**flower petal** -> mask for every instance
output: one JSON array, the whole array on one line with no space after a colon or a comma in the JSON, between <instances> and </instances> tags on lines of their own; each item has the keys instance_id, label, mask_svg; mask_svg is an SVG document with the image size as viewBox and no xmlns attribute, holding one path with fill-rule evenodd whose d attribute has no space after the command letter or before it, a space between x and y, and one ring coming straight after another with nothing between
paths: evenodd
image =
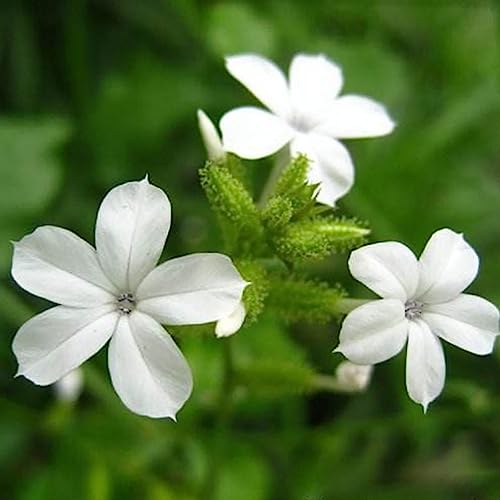
<instances>
[{"instance_id":1,"label":"flower petal","mask_svg":"<svg viewBox=\"0 0 500 500\"><path fill-rule=\"evenodd\" d=\"M461 293L457 298L445 303L429 305L424 306L422 318L429 326L433 333L452 344L475 354L484 355L492 352L496 336L499 334L499 312L495 305L480 297Z\"/></svg>"},{"instance_id":2,"label":"flower petal","mask_svg":"<svg viewBox=\"0 0 500 500\"><path fill-rule=\"evenodd\" d=\"M418 284L418 263L414 254L404 245L398 242L383 242L364 246L352 252L349 259L349 268L352 276L383 298L391 298L398 299L404 302L414 294Z\"/></svg>"},{"instance_id":3,"label":"flower petal","mask_svg":"<svg viewBox=\"0 0 500 500\"><path fill-rule=\"evenodd\" d=\"M288 84L283 73L274 63L263 57L255 54L243 54L226 57L226 68L230 74L242 84L269 109L279 116L287 116L290 108Z\"/></svg>"},{"instance_id":4,"label":"flower petal","mask_svg":"<svg viewBox=\"0 0 500 500\"><path fill-rule=\"evenodd\" d=\"M406 365L406 383L408 394L412 400L422 405L425 413L429 403L436 399L443 390L445 379L445 359L441 343L437 337L432 333L424 321L419 321L410 321L408 331L408 341Z\"/></svg>"},{"instance_id":5,"label":"flower petal","mask_svg":"<svg viewBox=\"0 0 500 500\"><path fill-rule=\"evenodd\" d=\"M353 310L344 320L339 337L339 345L334 352L340 352L354 363L364 365L371 365L385 361L399 353L404 346L407 336L407 321L405 317L403 304L399 300L385 299L367 303Z\"/></svg>"},{"instance_id":6,"label":"flower petal","mask_svg":"<svg viewBox=\"0 0 500 500\"><path fill-rule=\"evenodd\" d=\"M129 316L123 315L111 340L108 353L109 370L114 388L125 405L135 413L155 418L169 417L175 420L175 415L188 398L192 390L192 378L191 371L183 355L170 336L159 324L150 317L135 310Z\"/></svg>"},{"instance_id":7,"label":"flower petal","mask_svg":"<svg viewBox=\"0 0 500 500\"><path fill-rule=\"evenodd\" d=\"M391 118L383 105L372 99L367 97L355 95L345 95L338 98L329 106L327 119L317 127L317 131L340 139L359 138L383 136L391 133L395 126L394 122Z\"/></svg>"},{"instance_id":8,"label":"flower petal","mask_svg":"<svg viewBox=\"0 0 500 500\"><path fill-rule=\"evenodd\" d=\"M220 122L220 128L222 132L224 149L246 159L256 159L265 157L275 153L291 140L293 132L286 122L280 118L266 111L252 107L241 107L225 113Z\"/></svg>"},{"instance_id":9,"label":"flower petal","mask_svg":"<svg viewBox=\"0 0 500 500\"><path fill-rule=\"evenodd\" d=\"M109 278L121 292L132 292L140 282L155 266L160 256L170 227L171 217L171 210L170 203L165 193L160 189L149 184L147 178L139 182L130 182L117 186L108 193L100 206L96 226L96 242L97 254L102 267Z\"/></svg>"},{"instance_id":10,"label":"flower petal","mask_svg":"<svg viewBox=\"0 0 500 500\"><path fill-rule=\"evenodd\" d=\"M68 230L51 226L44 226L38 228L32 233L14 244L14 251L12 267L12 276L19 285L31 293L57 303L75 307L91 307L100 305L114 300L115 288L105 276L100 266L94 249L86 242Z\"/></svg>"},{"instance_id":11,"label":"flower petal","mask_svg":"<svg viewBox=\"0 0 500 500\"><path fill-rule=\"evenodd\" d=\"M153 270L142 282L137 291L138 309L152 316L161 323L172 325L199 324L215 321L227 316L232 313L240 301L244 289L247 284L242 278L228 257L220 254L212 253L200 253L181 257L167 261Z\"/></svg>"},{"instance_id":12,"label":"flower petal","mask_svg":"<svg viewBox=\"0 0 500 500\"><path fill-rule=\"evenodd\" d=\"M300 116L293 117L309 122L322 121L329 108L340 91L343 83L342 71L340 67L323 55L298 54L292 60L289 71L290 93L294 111Z\"/></svg>"},{"instance_id":13,"label":"flower petal","mask_svg":"<svg viewBox=\"0 0 500 500\"><path fill-rule=\"evenodd\" d=\"M335 201L347 193L353 184L354 180L354 167L349 153L345 147L339 142L326 136L312 133L310 134L300 134L290 144L291 155L294 156L300 153L304 154L310 159L310 166L308 174L308 181L312 184L320 184L317 201L330 206L335 206Z\"/></svg>"},{"instance_id":14,"label":"flower petal","mask_svg":"<svg viewBox=\"0 0 500 500\"><path fill-rule=\"evenodd\" d=\"M77 367L100 350L111 336L116 326L118 316L112 305L95 308L88 308L82 309L58 306L48 310L34 317L21 326L14 339L12 347L19 364L19 369L17 375L22 375L38 385L48 385L55 382Z\"/></svg>"},{"instance_id":15,"label":"flower petal","mask_svg":"<svg viewBox=\"0 0 500 500\"><path fill-rule=\"evenodd\" d=\"M446 228L436 231L430 238L419 260L420 274L420 281L417 293L419 300L426 303L433 303L446 302L458 296L473 281L477 274L479 266L479 259L473 248L464 240L463 235Z\"/></svg>"}]
</instances>

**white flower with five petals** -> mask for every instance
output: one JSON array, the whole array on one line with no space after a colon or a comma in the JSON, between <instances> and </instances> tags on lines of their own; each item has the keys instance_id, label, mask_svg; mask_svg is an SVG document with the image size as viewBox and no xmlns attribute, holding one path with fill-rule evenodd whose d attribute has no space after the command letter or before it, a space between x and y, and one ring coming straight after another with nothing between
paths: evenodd
<instances>
[{"instance_id":1,"label":"white flower with five petals","mask_svg":"<svg viewBox=\"0 0 500 500\"><path fill-rule=\"evenodd\" d=\"M382 362L396 355L407 345L406 362L406 386L411 399L422 405L425 411L429 403L439 396L444 386L445 378L445 359L440 339L478 355L485 355L492 352L495 339L499 332L499 311L493 304L480 297L462 293L474 279L478 271L479 257L462 236L448 229L442 229L432 235L418 261L413 253L405 246L397 242L385 242L368 245L352 252L349 261L349 267L353 276L383 298L370 302L353 310L345 319L341 328L339 345L335 351L343 353L350 361L360 364L374 364Z\"/></svg>"},{"instance_id":2,"label":"white flower with five petals","mask_svg":"<svg viewBox=\"0 0 500 500\"><path fill-rule=\"evenodd\" d=\"M263 103L271 112L254 107L243 107L232 110L223 116L220 123L225 150L247 159L257 159L273 154L288 144L291 156L301 153L306 155L311 162L308 178L310 183L320 183L317 201L331 206L350 189L354 181L354 169L349 152L337 139L376 137L388 134L394 129L394 123L382 105L367 97L356 95L338 96L343 84L343 77L340 67L323 55L297 54L290 64L288 83L282 71L273 62L254 54L242 54L226 58L226 67L230 74L239 81Z\"/></svg>"},{"instance_id":3,"label":"white flower with five petals","mask_svg":"<svg viewBox=\"0 0 500 500\"><path fill-rule=\"evenodd\" d=\"M13 350L19 363L18 375L22 375L39 385L52 384L63 377L97 352L109 339L108 362L113 386L124 404L133 412L152 417L175 417L176 413L190 395L192 388L192 373L181 352L160 323L171 325L198 324L215 321L230 314L239 302L246 284L228 257L215 253L195 254L170 260L156 267L169 231L171 219L170 203L164 192L144 179L140 182L130 182L116 187L107 194L99 209L95 230L96 249L68 230L51 226L42 226L15 244L12 268L12 275L18 284L30 292L60 305L39 314L21 326L13 342Z\"/></svg>"}]
</instances>

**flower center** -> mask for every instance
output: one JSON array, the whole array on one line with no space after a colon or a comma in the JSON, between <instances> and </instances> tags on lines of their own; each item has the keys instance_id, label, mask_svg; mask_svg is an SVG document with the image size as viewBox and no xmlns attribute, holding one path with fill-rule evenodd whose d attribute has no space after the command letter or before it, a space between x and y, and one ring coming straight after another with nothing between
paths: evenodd
<instances>
[{"instance_id":1,"label":"flower center","mask_svg":"<svg viewBox=\"0 0 500 500\"><path fill-rule=\"evenodd\" d=\"M311 131L318 123L311 117L297 110L294 110L289 118L289 122L296 131L300 133L307 133Z\"/></svg>"},{"instance_id":2,"label":"flower center","mask_svg":"<svg viewBox=\"0 0 500 500\"><path fill-rule=\"evenodd\" d=\"M419 302L412 300L406 302L405 307L405 317L410 320L414 319L420 316L422 312L422 308L423 304Z\"/></svg>"},{"instance_id":3,"label":"flower center","mask_svg":"<svg viewBox=\"0 0 500 500\"><path fill-rule=\"evenodd\" d=\"M118 310L123 314L130 314L134 310L135 306L135 299L133 294L128 292L120 294L117 299Z\"/></svg>"},{"instance_id":4,"label":"flower center","mask_svg":"<svg viewBox=\"0 0 500 500\"><path fill-rule=\"evenodd\" d=\"M302 106L292 106L291 110L287 115L286 119L291 126L299 133L307 134L325 121L327 109L316 109L316 106L311 109L306 109Z\"/></svg>"},{"instance_id":5,"label":"flower center","mask_svg":"<svg viewBox=\"0 0 500 500\"><path fill-rule=\"evenodd\" d=\"M305 133L309 132L311 128L310 124L305 120L300 118L301 117L295 117L292 121L292 125L298 132Z\"/></svg>"}]
</instances>

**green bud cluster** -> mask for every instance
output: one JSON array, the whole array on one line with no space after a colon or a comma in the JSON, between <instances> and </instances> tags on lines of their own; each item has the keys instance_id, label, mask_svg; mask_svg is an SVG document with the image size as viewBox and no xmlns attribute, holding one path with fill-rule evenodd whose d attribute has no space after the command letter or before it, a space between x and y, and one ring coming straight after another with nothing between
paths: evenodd
<instances>
[{"instance_id":1,"label":"green bud cluster","mask_svg":"<svg viewBox=\"0 0 500 500\"><path fill-rule=\"evenodd\" d=\"M325 258L332 254L348 250L363 244L370 230L356 219L340 218L327 213L330 209L315 202L318 186L309 184L307 178L309 163L305 156L299 155L281 172L265 206L258 208L245 184L244 173L240 159L229 154L221 161L207 163L200 171L201 182L210 204L217 216L230 254L243 277L251 283L246 289L243 297L248 321L254 321L267 306L288 321L326 322L337 315L335 305L345 294L341 289L314 280L285 275L286 270L300 264Z\"/></svg>"},{"instance_id":2,"label":"green bud cluster","mask_svg":"<svg viewBox=\"0 0 500 500\"><path fill-rule=\"evenodd\" d=\"M278 257L290 264L323 259L331 254L348 250L364 243L369 231L365 225L354 219L338 218L331 215L323 215L329 208L316 204L316 197L318 186L307 182L307 174L309 166L308 158L299 154L283 172L277 182L273 195L262 212L263 223L268 233L268 242Z\"/></svg>"},{"instance_id":3,"label":"green bud cluster","mask_svg":"<svg viewBox=\"0 0 500 500\"><path fill-rule=\"evenodd\" d=\"M338 218L328 216L302 220L289 224L277 235L272 240L277 253L282 259L288 262L298 262L318 260L323 259L332 253L340 252L354 248L364 243L369 230L353 219Z\"/></svg>"},{"instance_id":4,"label":"green bud cluster","mask_svg":"<svg viewBox=\"0 0 500 500\"><path fill-rule=\"evenodd\" d=\"M248 253L248 247L261 238L262 228L259 213L254 203L251 195L239 178L238 167L239 160L234 157L230 157L231 161L208 162L199 172L202 186L213 210L217 214L226 244L230 253Z\"/></svg>"},{"instance_id":5,"label":"green bud cluster","mask_svg":"<svg viewBox=\"0 0 500 500\"><path fill-rule=\"evenodd\" d=\"M318 184L309 184L307 180L307 175L309 167L309 161L305 155L298 155L283 172L278 180L273 195L288 199L293 208L293 215L296 218L310 214L316 206L316 196L318 188Z\"/></svg>"},{"instance_id":6,"label":"green bud cluster","mask_svg":"<svg viewBox=\"0 0 500 500\"><path fill-rule=\"evenodd\" d=\"M266 298L268 294L269 282L267 273L263 265L256 260L250 260L245 259L234 262L237 268L244 279L250 283L245 289L243 296L243 301L245 305L246 313L246 325L256 320L264 308Z\"/></svg>"},{"instance_id":7,"label":"green bud cluster","mask_svg":"<svg viewBox=\"0 0 500 500\"><path fill-rule=\"evenodd\" d=\"M288 322L294 322L303 321L311 323L325 323L340 316L336 307L337 302L346 296L345 291L338 285L332 287L324 282L294 276L286 277L275 278L271 281L267 303L268 308L273 311Z\"/></svg>"},{"instance_id":8,"label":"green bud cluster","mask_svg":"<svg viewBox=\"0 0 500 500\"><path fill-rule=\"evenodd\" d=\"M292 201L288 198L280 195L277 195L270 199L268 203L262 212L262 219L265 226L271 233L280 231L290 221L293 216L294 212Z\"/></svg>"}]
</instances>

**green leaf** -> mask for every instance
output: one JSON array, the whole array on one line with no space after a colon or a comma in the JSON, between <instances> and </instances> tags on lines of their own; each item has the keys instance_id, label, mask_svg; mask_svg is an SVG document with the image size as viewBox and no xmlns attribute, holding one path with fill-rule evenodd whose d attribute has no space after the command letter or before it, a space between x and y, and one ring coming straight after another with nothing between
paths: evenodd
<instances>
[{"instance_id":1,"label":"green leaf","mask_svg":"<svg viewBox=\"0 0 500 500\"><path fill-rule=\"evenodd\" d=\"M35 120L5 119L0 120L0 177L2 181L0 188L0 219L2 223L0 227L0 270L7 269L12 252L9 240L17 240L32 228L32 223L27 223L27 218L40 213L45 210L60 188L62 176L62 165L57 151L69 137L69 123L63 119L49 118Z\"/></svg>"},{"instance_id":2,"label":"green leaf","mask_svg":"<svg viewBox=\"0 0 500 500\"><path fill-rule=\"evenodd\" d=\"M210 8L208 19L207 34L206 39L213 52L220 57L239 52L254 52L267 55L271 55L274 51L276 43L274 30L266 17L262 16L250 5L239 3L219 3Z\"/></svg>"},{"instance_id":3,"label":"green leaf","mask_svg":"<svg viewBox=\"0 0 500 500\"><path fill-rule=\"evenodd\" d=\"M143 175L159 161L163 164L167 160L171 165L176 162L177 147L170 147L167 158L158 159L155 155L165 154L164 149L169 134L174 134L188 120L194 120L194 111L199 103L204 101L204 90L199 78L194 75L172 65L166 65L164 60L140 53L133 56L125 72L108 72L90 109L85 139L92 150L97 171L104 183L109 184L123 182L124 175L137 175L137 164L140 165L139 175ZM171 102L175 95L175 105ZM144 164L145 157L149 163Z\"/></svg>"},{"instance_id":4,"label":"green leaf","mask_svg":"<svg viewBox=\"0 0 500 500\"><path fill-rule=\"evenodd\" d=\"M220 470L220 476L217 481L216 487L215 500L265 500L270 498L270 489L271 483L270 470L264 462L262 457L258 454L253 447L230 440L227 444L229 448L225 454L225 459L223 463L219 464Z\"/></svg>"},{"instance_id":5,"label":"green leaf","mask_svg":"<svg viewBox=\"0 0 500 500\"><path fill-rule=\"evenodd\" d=\"M43 210L52 199L60 186L61 178L61 163L56 150L67 140L69 133L69 125L64 119L47 118L36 120L0 119L0 176L2 183L0 190L0 212L2 220L6 218L32 214Z\"/></svg>"}]
</instances>

